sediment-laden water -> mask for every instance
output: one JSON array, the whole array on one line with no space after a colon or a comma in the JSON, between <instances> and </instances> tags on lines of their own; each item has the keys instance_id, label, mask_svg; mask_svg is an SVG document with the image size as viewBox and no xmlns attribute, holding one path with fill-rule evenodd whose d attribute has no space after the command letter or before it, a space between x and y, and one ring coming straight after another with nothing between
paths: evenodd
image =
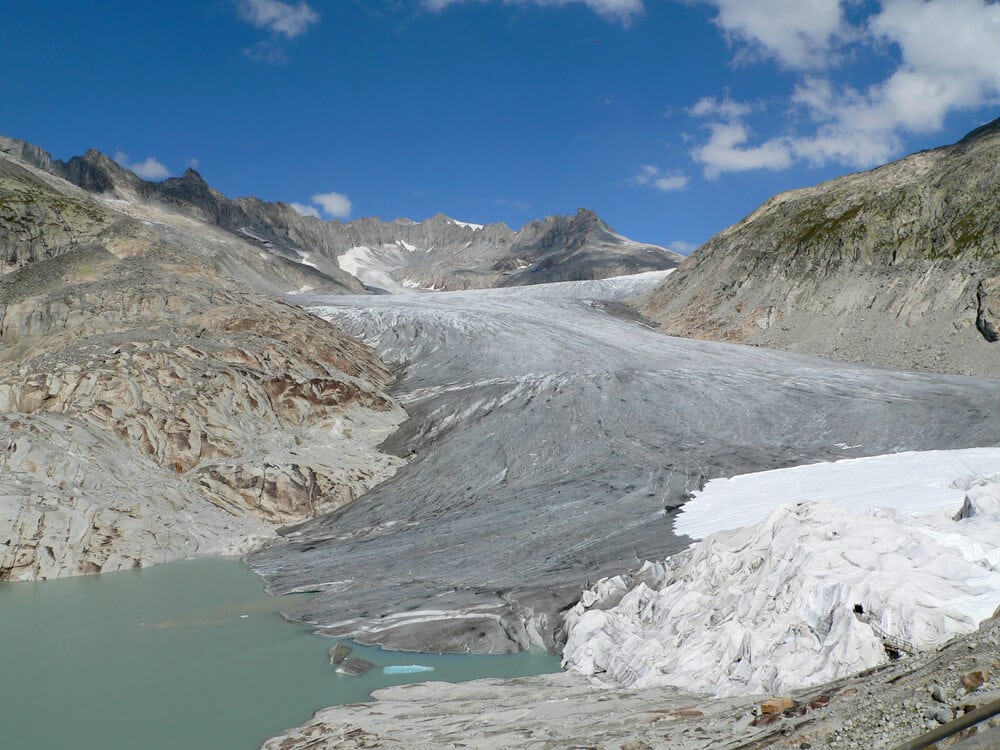
<instances>
[{"instance_id":1,"label":"sediment-laden water","mask_svg":"<svg viewBox=\"0 0 1000 750\"><path fill-rule=\"evenodd\" d=\"M533 652L506 656L418 655L355 647L354 653L376 663L376 668L361 678L337 675L327 661L327 649L335 642L282 619L277 611L294 603L290 597L266 597L261 582L238 560L213 558L180 562L143 570L34 583L0 583L0 725L4 747L91 750L199 750L245 750L258 747L265 738L308 718L314 710L327 705L366 700L371 690L391 685L430 680L457 681L489 676L518 676L559 670L557 656ZM384 665L431 665L432 673L385 675Z\"/></svg>"}]
</instances>

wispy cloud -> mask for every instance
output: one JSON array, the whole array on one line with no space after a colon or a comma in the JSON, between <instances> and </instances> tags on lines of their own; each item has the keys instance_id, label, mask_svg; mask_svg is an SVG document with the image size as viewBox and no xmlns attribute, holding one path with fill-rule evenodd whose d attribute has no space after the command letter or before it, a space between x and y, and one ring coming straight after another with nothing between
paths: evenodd
<instances>
[{"instance_id":1,"label":"wispy cloud","mask_svg":"<svg viewBox=\"0 0 1000 750\"><path fill-rule=\"evenodd\" d=\"M687 110L688 114L695 117L719 117L727 119L737 119L750 114L758 107L754 104L732 100L727 93L722 98L704 97L698 101Z\"/></svg>"},{"instance_id":2,"label":"wispy cloud","mask_svg":"<svg viewBox=\"0 0 1000 750\"><path fill-rule=\"evenodd\" d=\"M161 180L171 176L171 172L158 160L151 156L140 162L132 162L124 151L117 151L114 156L114 161L124 168L131 171L141 178L146 180L155 181Z\"/></svg>"},{"instance_id":3,"label":"wispy cloud","mask_svg":"<svg viewBox=\"0 0 1000 750\"><path fill-rule=\"evenodd\" d=\"M680 240L674 240L667 245L667 249L684 256L688 256L697 249L700 245Z\"/></svg>"},{"instance_id":4,"label":"wispy cloud","mask_svg":"<svg viewBox=\"0 0 1000 750\"><path fill-rule=\"evenodd\" d=\"M313 25L319 21L320 16L309 4L302 0L296 4L275 0L236 0L237 11L240 18L258 28L269 32L269 36L244 49L243 53L252 60L274 64L284 63L287 59L286 50L291 40L303 34Z\"/></svg>"},{"instance_id":5,"label":"wispy cloud","mask_svg":"<svg viewBox=\"0 0 1000 750\"><path fill-rule=\"evenodd\" d=\"M243 53L249 58L256 61L274 64L279 64L287 62L287 56L285 50L285 44L280 40L270 38L259 41L253 45L244 49Z\"/></svg>"},{"instance_id":6,"label":"wispy cloud","mask_svg":"<svg viewBox=\"0 0 1000 750\"><path fill-rule=\"evenodd\" d=\"M496 205L506 208L512 209L516 211L525 212L530 210L531 206L522 200L501 198L495 201Z\"/></svg>"},{"instance_id":7,"label":"wispy cloud","mask_svg":"<svg viewBox=\"0 0 1000 750\"><path fill-rule=\"evenodd\" d=\"M629 25L634 19L642 15L645 11L643 0L499 0L506 4L534 4L542 6L563 6L571 4L582 4L607 20L618 22L625 26ZM489 2L494 0L423 0L424 7L435 12L442 11L450 6L471 1L482 2Z\"/></svg>"},{"instance_id":8,"label":"wispy cloud","mask_svg":"<svg viewBox=\"0 0 1000 750\"><path fill-rule=\"evenodd\" d=\"M317 208L301 203L293 202L289 204L300 216L309 217L320 218L320 214Z\"/></svg>"},{"instance_id":9,"label":"wispy cloud","mask_svg":"<svg viewBox=\"0 0 1000 750\"><path fill-rule=\"evenodd\" d=\"M643 165L632 179L633 183L654 188L658 190L666 192L683 190L688 186L689 178L681 173L665 173L658 167L651 165Z\"/></svg>"},{"instance_id":10,"label":"wispy cloud","mask_svg":"<svg viewBox=\"0 0 1000 750\"><path fill-rule=\"evenodd\" d=\"M239 17L255 26L290 39L299 36L319 20L319 14L303 0L294 5L280 0L238 0Z\"/></svg>"}]
</instances>

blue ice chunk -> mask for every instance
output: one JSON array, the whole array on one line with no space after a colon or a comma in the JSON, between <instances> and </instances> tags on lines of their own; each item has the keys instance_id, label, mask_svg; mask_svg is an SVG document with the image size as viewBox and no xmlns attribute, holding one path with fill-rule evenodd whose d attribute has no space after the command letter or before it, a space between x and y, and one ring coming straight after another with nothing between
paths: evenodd
<instances>
[{"instance_id":1,"label":"blue ice chunk","mask_svg":"<svg viewBox=\"0 0 1000 750\"><path fill-rule=\"evenodd\" d=\"M395 665L385 666L383 669L383 673L388 675L416 673L433 671L434 667L414 664L412 665Z\"/></svg>"}]
</instances>

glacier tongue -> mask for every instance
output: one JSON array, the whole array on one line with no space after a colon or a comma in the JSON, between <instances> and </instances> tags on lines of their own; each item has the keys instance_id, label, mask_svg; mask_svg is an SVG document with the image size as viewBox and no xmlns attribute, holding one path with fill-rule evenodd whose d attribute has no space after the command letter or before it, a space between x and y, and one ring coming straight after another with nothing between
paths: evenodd
<instances>
[{"instance_id":1,"label":"glacier tongue","mask_svg":"<svg viewBox=\"0 0 1000 750\"><path fill-rule=\"evenodd\" d=\"M886 644L919 649L934 647L956 635L974 630L1000 604L1000 472L983 476L950 476L960 498L950 509L916 516L893 509L869 509L865 514L831 502L784 502L754 526L714 533L664 563L647 563L635 576L604 579L586 593L567 618L568 637L563 666L626 687L676 686L719 696L782 692L795 687L825 682L888 661ZM848 493L852 482L843 474L840 487Z\"/></svg>"}]
</instances>

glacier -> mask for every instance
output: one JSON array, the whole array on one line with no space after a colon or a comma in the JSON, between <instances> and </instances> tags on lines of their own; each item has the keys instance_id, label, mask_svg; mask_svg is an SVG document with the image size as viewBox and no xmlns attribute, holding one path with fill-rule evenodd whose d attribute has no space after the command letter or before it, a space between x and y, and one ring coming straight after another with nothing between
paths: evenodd
<instances>
[{"instance_id":1,"label":"glacier","mask_svg":"<svg viewBox=\"0 0 1000 750\"><path fill-rule=\"evenodd\" d=\"M914 452L795 467L714 480L685 507L677 523L678 530L705 538L662 562L646 562L636 574L604 578L587 590L568 616L564 666L608 684L631 687L675 686L719 696L777 693L842 677L882 663L904 651L935 647L957 635L973 631L1000 604L1000 448ZM751 524L731 528L740 516Z\"/></svg>"}]
</instances>

